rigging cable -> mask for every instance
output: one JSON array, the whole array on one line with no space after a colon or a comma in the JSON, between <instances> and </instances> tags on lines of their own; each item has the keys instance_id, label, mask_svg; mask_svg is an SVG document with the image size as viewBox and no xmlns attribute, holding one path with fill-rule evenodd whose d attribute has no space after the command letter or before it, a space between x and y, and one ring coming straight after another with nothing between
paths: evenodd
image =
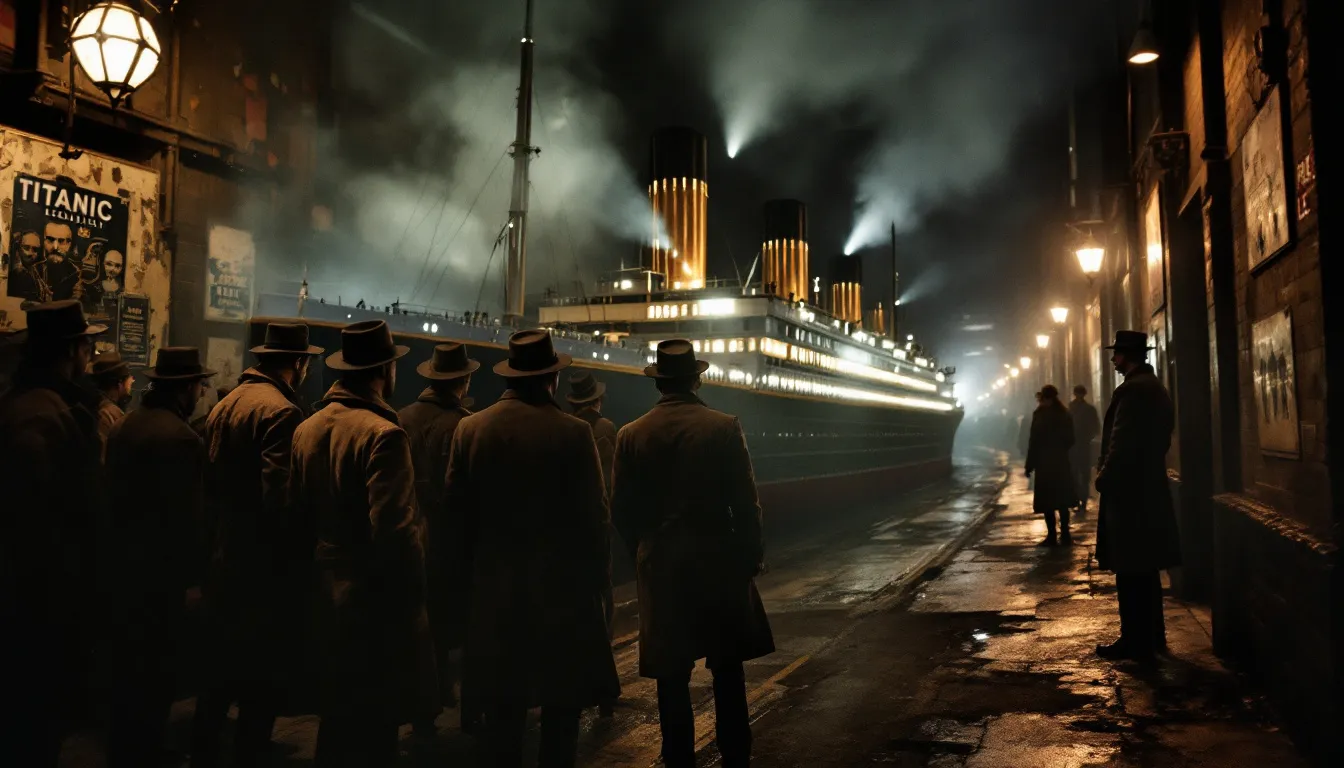
<instances>
[{"instance_id":1,"label":"rigging cable","mask_svg":"<svg viewBox=\"0 0 1344 768\"><path fill-rule=\"evenodd\" d=\"M485 190L501 165L504 158L508 156L508 151L505 149L476 194L453 235L444 246L438 257L442 260L466 224ZM441 283L451 264L451 260L446 260L440 272L433 291L426 299L426 305L430 304L437 295ZM417 281L417 286L415 292L412 296L413 300L418 295L423 282Z\"/></svg>"}]
</instances>

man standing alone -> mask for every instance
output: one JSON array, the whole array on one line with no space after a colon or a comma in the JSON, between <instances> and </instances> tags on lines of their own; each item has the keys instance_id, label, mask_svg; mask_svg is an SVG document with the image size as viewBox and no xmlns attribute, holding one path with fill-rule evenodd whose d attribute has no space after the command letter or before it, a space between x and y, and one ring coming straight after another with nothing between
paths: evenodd
<instances>
[{"instance_id":1,"label":"man standing alone","mask_svg":"<svg viewBox=\"0 0 1344 768\"><path fill-rule=\"evenodd\" d=\"M1095 484L1101 496L1096 548L1099 567L1115 572L1122 634L1116 642L1096 648L1103 658L1149 660L1165 647L1165 636L1160 571L1180 564L1179 535L1164 461L1175 425L1171 398L1147 361L1147 335L1139 331L1117 331L1111 363L1126 379L1114 392L1104 422L1099 468Z\"/></svg>"},{"instance_id":2,"label":"man standing alone","mask_svg":"<svg viewBox=\"0 0 1344 768\"><path fill-rule=\"evenodd\" d=\"M1085 513L1091 490L1091 476L1094 464L1092 456L1092 442L1100 432L1100 424L1096 408L1086 401L1087 388L1080 384L1073 388L1074 397L1068 408L1072 421L1074 433L1074 440L1070 458L1070 463L1078 496L1079 514Z\"/></svg>"},{"instance_id":3,"label":"man standing alone","mask_svg":"<svg viewBox=\"0 0 1344 768\"><path fill-rule=\"evenodd\" d=\"M655 364L644 369L663 395L651 411L620 430L617 442L613 498L614 522L636 562L640 621L640 675L656 680L666 768L687 768L694 765L694 720L688 685L695 662L704 657L713 673L717 739L725 768L740 768L750 764L751 738L743 662L774 652L772 633L753 579L764 569L761 512L749 454L738 418L709 409L696 395L706 363L695 359L690 341L672 340L658 344Z\"/></svg>"}]
</instances>

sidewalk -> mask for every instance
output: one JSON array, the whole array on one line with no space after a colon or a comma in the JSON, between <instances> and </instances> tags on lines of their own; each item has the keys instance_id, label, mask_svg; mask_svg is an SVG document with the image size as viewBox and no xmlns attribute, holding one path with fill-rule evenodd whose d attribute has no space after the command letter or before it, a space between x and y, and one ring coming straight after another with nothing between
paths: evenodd
<instances>
[{"instance_id":1,"label":"sidewalk","mask_svg":"<svg viewBox=\"0 0 1344 768\"><path fill-rule=\"evenodd\" d=\"M1051 549L1034 546L1044 535L1044 522L1031 510L1031 498L1019 465L1000 499L1002 507L983 532L901 606L876 613L781 683L790 691L756 722L756 766L844 765L950 766L1304 766L1308 764L1274 726L1260 699L1212 656L1208 614L1167 597L1166 616L1170 655L1154 668L1102 661L1093 652L1094 645L1114 639L1118 632L1113 575L1096 570L1091 558L1095 532L1094 513L1075 525L1075 545Z\"/></svg>"}]
</instances>

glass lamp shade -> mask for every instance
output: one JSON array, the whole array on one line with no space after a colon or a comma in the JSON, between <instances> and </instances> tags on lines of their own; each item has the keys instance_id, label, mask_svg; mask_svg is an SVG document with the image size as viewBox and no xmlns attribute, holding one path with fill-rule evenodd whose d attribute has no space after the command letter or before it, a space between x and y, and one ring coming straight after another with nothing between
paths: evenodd
<instances>
[{"instance_id":1,"label":"glass lamp shade","mask_svg":"<svg viewBox=\"0 0 1344 768\"><path fill-rule=\"evenodd\" d=\"M1145 24L1138 29L1128 55L1128 62L1137 65L1146 65L1155 62L1160 56L1157 46L1157 41L1150 27Z\"/></svg>"},{"instance_id":2,"label":"glass lamp shade","mask_svg":"<svg viewBox=\"0 0 1344 768\"><path fill-rule=\"evenodd\" d=\"M94 84L108 95L114 108L148 79L156 69L161 57L162 49L154 29L146 18L128 6L117 2L99 2L77 17L71 25L70 46L80 67Z\"/></svg>"},{"instance_id":3,"label":"glass lamp shade","mask_svg":"<svg viewBox=\"0 0 1344 768\"><path fill-rule=\"evenodd\" d=\"M1090 276L1096 275L1100 270L1104 255L1104 249L1098 245L1089 244L1080 248L1075 251L1077 257L1081 268L1084 274Z\"/></svg>"},{"instance_id":4,"label":"glass lamp shade","mask_svg":"<svg viewBox=\"0 0 1344 768\"><path fill-rule=\"evenodd\" d=\"M1038 334L1036 337L1036 342L1039 349L1046 349L1049 345L1050 337L1045 334Z\"/></svg>"},{"instance_id":5,"label":"glass lamp shade","mask_svg":"<svg viewBox=\"0 0 1344 768\"><path fill-rule=\"evenodd\" d=\"M1024 370L1029 370L1032 365L1032 358L1027 356L1023 356L1019 359L1020 367Z\"/></svg>"},{"instance_id":6,"label":"glass lamp shade","mask_svg":"<svg viewBox=\"0 0 1344 768\"><path fill-rule=\"evenodd\" d=\"M1050 314L1053 320L1057 325L1066 322L1070 310L1066 307L1054 307L1050 309Z\"/></svg>"}]
</instances>

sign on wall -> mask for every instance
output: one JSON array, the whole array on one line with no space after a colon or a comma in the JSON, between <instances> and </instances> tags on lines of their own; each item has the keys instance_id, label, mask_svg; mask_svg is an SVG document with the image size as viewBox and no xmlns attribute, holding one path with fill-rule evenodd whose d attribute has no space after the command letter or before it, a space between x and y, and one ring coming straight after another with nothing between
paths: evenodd
<instances>
[{"instance_id":1,"label":"sign on wall","mask_svg":"<svg viewBox=\"0 0 1344 768\"><path fill-rule=\"evenodd\" d=\"M206 320L243 322L250 316L252 307L255 254L255 245L250 232L216 224L209 231L207 269L205 278L206 292L204 315Z\"/></svg>"},{"instance_id":2,"label":"sign on wall","mask_svg":"<svg viewBox=\"0 0 1344 768\"><path fill-rule=\"evenodd\" d=\"M1295 458L1299 457L1300 450L1298 413L1297 409L1291 314L1287 308L1252 325L1254 398L1258 412L1258 430L1260 446L1263 452Z\"/></svg>"},{"instance_id":3,"label":"sign on wall","mask_svg":"<svg viewBox=\"0 0 1344 768\"><path fill-rule=\"evenodd\" d=\"M1148 314L1152 315L1161 310L1165 302L1164 279L1164 247L1162 235L1160 203L1160 191L1155 187L1144 205L1143 231L1144 235L1146 270L1148 290Z\"/></svg>"},{"instance_id":4,"label":"sign on wall","mask_svg":"<svg viewBox=\"0 0 1344 768\"><path fill-rule=\"evenodd\" d=\"M148 326L150 314L150 303L148 297L140 296L124 295L119 298L119 309L116 324L116 345L124 361L133 366L147 366L151 363L148 339Z\"/></svg>"},{"instance_id":5,"label":"sign on wall","mask_svg":"<svg viewBox=\"0 0 1344 768\"><path fill-rule=\"evenodd\" d=\"M1283 249L1289 243L1288 206L1279 90L1276 85L1242 139L1242 182L1246 206L1245 222L1249 267L1253 269Z\"/></svg>"}]
</instances>

